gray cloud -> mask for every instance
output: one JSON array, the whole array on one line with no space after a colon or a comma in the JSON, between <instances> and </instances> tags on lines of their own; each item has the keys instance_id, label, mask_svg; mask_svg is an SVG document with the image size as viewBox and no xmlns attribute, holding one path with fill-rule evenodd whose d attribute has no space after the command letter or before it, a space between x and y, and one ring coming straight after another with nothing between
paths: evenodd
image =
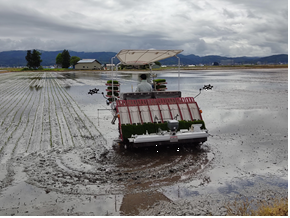
<instances>
[{"instance_id":1,"label":"gray cloud","mask_svg":"<svg viewBox=\"0 0 290 218\"><path fill-rule=\"evenodd\" d=\"M207 55L242 56L264 56L284 53L288 54L288 0L245 0L241 1L229 0L198 0L194 1L188 0L163 0L157 1L149 0L145 1L127 0L118 1L114 0L78 0L64 1L50 0L45 1L29 0L24 1L16 0L0 0L0 26L1 30L0 41L0 51L25 49L58 50L66 49L78 51L113 51L117 52L122 49L184 49L183 54Z\"/></svg>"}]
</instances>

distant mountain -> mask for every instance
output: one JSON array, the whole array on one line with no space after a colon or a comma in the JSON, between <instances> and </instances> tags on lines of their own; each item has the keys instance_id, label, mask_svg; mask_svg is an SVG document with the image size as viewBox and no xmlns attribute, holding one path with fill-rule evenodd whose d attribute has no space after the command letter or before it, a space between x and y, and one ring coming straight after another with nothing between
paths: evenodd
<instances>
[{"instance_id":1,"label":"distant mountain","mask_svg":"<svg viewBox=\"0 0 290 218\"><path fill-rule=\"evenodd\" d=\"M180 61L181 65L195 65L199 64L210 65L215 62L222 63L220 62L230 61L230 63L247 64L256 64L258 61L262 64L271 64L284 63L288 63L288 55L286 54L275 55L264 57L237 57L233 58L213 55L203 56L203 57L191 54L192 55L185 55L179 54ZM27 51L21 50L16 50L12 51L8 51L0 52L0 67L15 66L26 66L26 62L25 58ZM71 56L77 56L83 59L97 59L101 64L111 63L111 58L118 54L114 52L81 52L69 51ZM41 64L42 66L46 66L55 65L55 59L57 55L63 51L41 51L41 59L43 60ZM176 57L172 57L159 61L164 65L175 65L179 62ZM119 62L116 57L113 63L117 63Z\"/></svg>"}]
</instances>

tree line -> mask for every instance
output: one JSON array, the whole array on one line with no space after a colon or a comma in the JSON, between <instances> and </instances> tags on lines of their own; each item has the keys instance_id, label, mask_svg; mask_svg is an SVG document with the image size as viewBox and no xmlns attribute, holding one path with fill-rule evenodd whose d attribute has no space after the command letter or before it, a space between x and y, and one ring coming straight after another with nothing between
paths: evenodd
<instances>
[{"instance_id":1,"label":"tree line","mask_svg":"<svg viewBox=\"0 0 290 218\"><path fill-rule=\"evenodd\" d=\"M68 68L72 65L75 66L79 60L82 60L79 57L75 56L70 56L69 51L64 49L63 52L58 54L56 58L56 63L58 67L64 68ZM41 56L41 52L37 51L38 50L33 49L33 51L29 50L27 50L27 54L25 58L27 62L27 64L26 66L30 69L37 69L41 68L41 61L42 63Z\"/></svg>"}]
</instances>

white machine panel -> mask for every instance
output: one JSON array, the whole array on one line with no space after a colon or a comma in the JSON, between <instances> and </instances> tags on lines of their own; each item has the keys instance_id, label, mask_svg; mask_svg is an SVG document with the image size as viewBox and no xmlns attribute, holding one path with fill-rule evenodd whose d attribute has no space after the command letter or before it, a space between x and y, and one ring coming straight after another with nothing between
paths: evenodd
<instances>
[{"instance_id":1,"label":"white machine panel","mask_svg":"<svg viewBox=\"0 0 290 218\"><path fill-rule=\"evenodd\" d=\"M147 105L145 106L139 106L141 114L141 115L143 122L143 123L147 123L151 122L150 123L152 122L151 119L149 110Z\"/></svg>"},{"instance_id":2,"label":"white machine panel","mask_svg":"<svg viewBox=\"0 0 290 218\"><path fill-rule=\"evenodd\" d=\"M188 104L190 109L190 110L193 117L193 119L200 120L201 120L200 113L199 114L199 109L198 109L196 104L194 103L190 103Z\"/></svg>"},{"instance_id":3,"label":"white machine panel","mask_svg":"<svg viewBox=\"0 0 290 218\"><path fill-rule=\"evenodd\" d=\"M149 105L150 110L152 115L153 121L153 122L156 121L156 122L161 121L160 111L159 110L158 105ZM157 117L158 120L154 119Z\"/></svg>"},{"instance_id":4,"label":"white machine panel","mask_svg":"<svg viewBox=\"0 0 290 218\"><path fill-rule=\"evenodd\" d=\"M163 121L171 120L172 118L170 114L169 108L168 105L160 105L161 114L162 114Z\"/></svg>"},{"instance_id":5,"label":"white machine panel","mask_svg":"<svg viewBox=\"0 0 290 218\"><path fill-rule=\"evenodd\" d=\"M141 123L140 115L139 111L138 106L129 106L128 108L130 112L132 123Z\"/></svg>"},{"instance_id":6,"label":"white machine panel","mask_svg":"<svg viewBox=\"0 0 290 218\"><path fill-rule=\"evenodd\" d=\"M191 117L189 112L187 104L179 104L179 108L180 108L182 114L183 120L190 121L191 121Z\"/></svg>"},{"instance_id":7,"label":"white machine panel","mask_svg":"<svg viewBox=\"0 0 290 218\"><path fill-rule=\"evenodd\" d=\"M181 118L179 110L177 104L169 104L169 107L171 111L171 113L173 117L174 119L178 113L177 120L181 120Z\"/></svg>"},{"instance_id":8,"label":"white machine panel","mask_svg":"<svg viewBox=\"0 0 290 218\"><path fill-rule=\"evenodd\" d=\"M122 124L130 124L130 118L129 116L127 107L119 107L119 110L120 120Z\"/></svg>"}]
</instances>

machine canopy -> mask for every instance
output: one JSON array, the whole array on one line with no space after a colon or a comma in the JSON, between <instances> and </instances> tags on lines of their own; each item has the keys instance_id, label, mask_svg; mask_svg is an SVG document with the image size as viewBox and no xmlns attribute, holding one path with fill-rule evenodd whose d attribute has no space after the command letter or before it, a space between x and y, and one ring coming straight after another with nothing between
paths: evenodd
<instances>
[{"instance_id":1,"label":"machine canopy","mask_svg":"<svg viewBox=\"0 0 290 218\"><path fill-rule=\"evenodd\" d=\"M172 57L182 52L184 50L122 50L117 54L117 58L121 61L122 64L127 65L144 65L148 64L171 57Z\"/></svg>"}]
</instances>

